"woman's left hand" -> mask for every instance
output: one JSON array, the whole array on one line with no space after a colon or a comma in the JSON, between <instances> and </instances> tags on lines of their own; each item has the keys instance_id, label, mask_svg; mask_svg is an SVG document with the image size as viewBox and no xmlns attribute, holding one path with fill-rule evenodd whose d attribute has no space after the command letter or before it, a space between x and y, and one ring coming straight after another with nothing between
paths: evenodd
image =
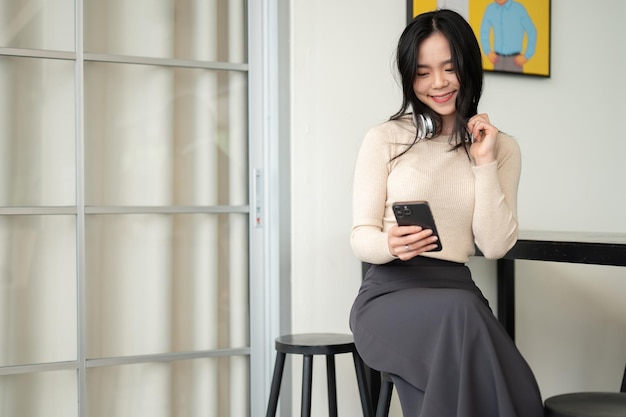
<instances>
[{"instance_id":1,"label":"woman's left hand","mask_svg":"<svg viewBox=\"0 0 626 417\"><path fill-rule=\"evenodd\" d=\"M467 127L468 131L474 138L474 142L470 148L470 153L474 160L476 165L484 165L495 161L496 141L499 130L491 124L487 114L477 114L468 121Z\"/></svg>"}]
</instances>

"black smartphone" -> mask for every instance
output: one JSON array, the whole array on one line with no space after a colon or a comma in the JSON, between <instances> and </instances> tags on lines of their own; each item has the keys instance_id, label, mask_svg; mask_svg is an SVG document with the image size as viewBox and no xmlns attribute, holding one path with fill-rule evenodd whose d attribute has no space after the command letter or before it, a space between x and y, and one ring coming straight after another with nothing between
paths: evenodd
<instances>
[{"instance_id":1,"label":"black smartphone","mask_svg":"<svg viewBox=\"0 0 626 417\"><path fill-rule=\"evenodd\" d=\"M442 251L442 246L441 239L438 233L433 215L429 205L427 201L413 201L409 202L397 202L392 204L392 208L398 224L399 226L416 225L426 229L432 229L433 235L438 236L437 247L431 251Z\"/></svg>"}]
</instances>

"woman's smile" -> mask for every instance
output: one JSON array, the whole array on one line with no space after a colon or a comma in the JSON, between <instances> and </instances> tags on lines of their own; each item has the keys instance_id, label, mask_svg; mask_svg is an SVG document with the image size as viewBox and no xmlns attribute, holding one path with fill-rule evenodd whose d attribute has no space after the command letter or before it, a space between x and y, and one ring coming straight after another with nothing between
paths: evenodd
<instances>
[{"instance_id":1,"label":"woman's smile","mask_svg":"<svg viewBox=\"0 0 626 417\"><path fill-rule=\"evenodd\" d=\"M437 103L440 104L446 103L452 99L455 95L456 91L453 91L448 93L440 95L430 95L430 98Z\"/></svg>"}]
</instances>

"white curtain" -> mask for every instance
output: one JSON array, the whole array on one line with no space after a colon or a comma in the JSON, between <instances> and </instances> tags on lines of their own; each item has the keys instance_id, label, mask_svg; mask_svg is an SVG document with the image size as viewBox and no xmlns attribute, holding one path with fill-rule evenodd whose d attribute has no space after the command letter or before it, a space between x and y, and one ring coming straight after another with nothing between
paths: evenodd
<instances>
[{"instance_id":1,"label":"white curtain","mask_svg":"<svg viewBox=\"0 0 626 417\"><path fill-rule=\"evenodd\" d=\"M247 203L247 125L245 76L233 76L229 85L227 72L138 66L111 70L107 64L101 76L109 83L94 83L105 89L103 109L104 120L124 121L117 126L103 126L94 130L107 132L99 142L105 146L97 153L113 158L123 155L125 159L117 166L105 161L100 176L105 179L103 201L140 205L218 205ZM117 221L118 229L103 230L101 241L105 249L96 265L112 270L100 275L106 280L98 284L108 289L99 298L105 307L115 305L115 314L108 313L97 321L110 326L101 328L101 338L125 328L119 349L112 354L133 354L133 347L129 343L137 335L136 343L151 351L188 351L247 346L247 338L247 216L194 215L146 216L153 238L144 237L125 245L118 236L129 235L137 216L129 216L128 223ZM125 395L112 398L100 397L100 406L90 405L90 416L127 416L129 410L141 410L152 415L201 416L205 414L247 416L248 358L233 358L227 361L215 359L183 362L168 366L149 364L122 367L127 373L98 371L98 383L89 385L94 392L113 392L115 381L125 380ZM231 12L223 2L198 0L177 2L175 20L170 19L172 10L152 0L143 0L137 4L117 0L108 10L108 21L121 20L113 39L95 40L115 52L133 54L128 40L158 33L163 49L147 51L150 56L174 56L210 61L219 59L219 19ZM154 28L123 26L123 16L138 16L138 9L151 10L150 23L160 26ZM144 296L147 287L154 290L153 304L136 306L132 300ZM145 332L154 337L149 343L139 330L148 316L153 318ZM136 314L137 308L153 312L138 318L134 326L127 315ZM239 10L238 29L243 37L243 10ZM127 167L134 170L129 177L142 180L129 184ZM119 265L111 265L106 259L118 259ZM150 375L149 384L145 385L146 375ZM119 78L114 76L117 71L123 72ZM128 288L133 279L137 286ZM152 263L146 274L146 263ZM160 343L172 343L164 348Z\"/></svg>"},{"instance_id":2,"label":"white curtain","mask_svg":"<svg viewBox=\"0 0 626 417\"><path fill-rule=\"evenodd\" d=\"M160 206L172 204L173 175L171 166L173 119L165 105L174 87L172 72L165 68L139 65L93 64L85 68L86 107L85 158L87 204ZM172 267L172 220L169 216L149 215L114 215L86 219L88 241L86 247L88 358L110 357L170 352L172 306L170 302ZM153 363L88 370L88 413L90 417L118 417L142 414L157 417L169 417L170 367L164 363ZM101 16L109 30L95 33L85 28L94 38L102 34L107 39L96 39L114 51L123 51L135 41L151 47L147 54L168 55L173 46L162 40L173 39L172 19L168 3L158 0L107 0L107 15ZM146 34L156 32L164 33L159 42L144 42ZM149 17L140 21L131 18L148 12Z\"/></svg>"},{"instance_id":3,"label":"white curtain","mask_svg":"<svg viewBox=\"0 0 626 417\"><path fill-rule=\"evenodd\" d=\"M248 241L240 238L247 235L248 219L244 216L231 216L230 263L230 279L231 283L230 298L231 313L230 322L230 346L241 347L249 344L248 313L249 298L248 287ZM244 204L248 203L247 153L243 150L247 149L247 114L245 110L247 106L245 78L238 74L232 74L229 81L230 101L229 99L230 154L232 156L229 175L231 182L230 192L233 204ZM248 386L248 376L249 362L247 357L233 357L229 373L231 375L230 406L232 416L247 416L248 401L241 401L250 397L245 390ZM245 10L242 2L231 1L229 13L229 61L234 62L246 62L245 51L242 46L246 44L244 39L246 32L244 25L245 19Z\"/></svg>"},{"instance_id":4,"label":"white curtain","mask_svg":"<svg viewBox=\"0 0 626 417\"><path fill-rule=\"evenodd\" d=\"M175 275L186 278L174 282L175 327L174 348L178 350L218 349L219 311L219 288L218 217L211 215L178 216L175 228L191 246L175 246ZM191 179L185 182L177 182L175 199L177 204L218 205L219 158L216 133L218 129L218 82L216 73L200 70L177 70L174 110L176 120L174 137L177 155L175 169L180 178ZM219 385L217 362L196 360L177 367L174 376L173 408L178 411L177 415L202 416L208 411L217 413ZM212 60L216 54L215 29L217 25L216 0L179 2L176 24L176 55L192 56L199 60Z\"/></svg>"},{"instance_id":5,"label":"white curtain","mask_svg":"<svg viewBox=\"0 0 626 417\"><path fill-rule=\"evenodd\" d=\"M50 216L0 216L0 366L75 360L77 355L76 252L74 217L70 215ZM3 93L0 103L0 206L72 205L74 200L74 117L73 62L4 57L0 60L0 87ZM71 407L77 401L75 372L50 372L44 374L7 376L0 378L0 415L27 417L43 416L47 413L64 413L69 416L77 414ZM44 16L37 12L37 1L32 6L22 8L13 3L2 5L3 27L0 38L4 44L54 43L59 40L45 31ZM26 23L33 26L26 35L21 29ZM16 16L20 18L8 23L5 19Z\"/></svg>"}]
</instances>

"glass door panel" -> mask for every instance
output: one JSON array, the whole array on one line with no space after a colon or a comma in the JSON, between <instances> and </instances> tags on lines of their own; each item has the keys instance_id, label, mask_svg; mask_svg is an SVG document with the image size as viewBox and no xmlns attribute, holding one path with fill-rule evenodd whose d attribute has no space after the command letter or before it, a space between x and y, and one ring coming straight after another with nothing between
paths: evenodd
<instances>
[{"instance_id":1,"label":"glass door panel","mask_svg":"<svg viewBox=\"0 0 626 417\"><path fill-rule=\"evenodd\" d=\"M75 14L74 5L74 0L1 0L0 5L0 46L17 48L42 49L57 51L74 51L75 40L73 31Z\"/></svg>"},{"instance_id":2,"label":"glass door panel","mask_svg":"<svg viewBox=\"0 0 626 417\"><path fill-rule=\"evenodd\" d=\"M0 280L0 305L2 309L0 316L0 366L67 361L77 360L77 314L75 216L0 216Z\"/></svg>"},{"instance_id":3,"label":"glass door panel","mask_svg":"<svg viewBox=\"0 0 626 417\"><path fill-rule=\"evenodd\" d=\"M245 34L245 0L232 0L228 1L216 0L84 0L85 36L85 51L91 53L188 60L243 63L247 61Z\"/></svg>"},{"instance_id":4,"label":"glass door panel","mask_svg":"<svg viewBox=\"0 0 626 417\"><path fill-rule=\"evenodd\" d=\"M202 214L178 215L144 214L118 215L88 215L86 228L87 290L88 309L87 316L87 358L97 358L247 347L248 343L248 330L247 249L248 245L247 214Z\"/></svg>"},{"instance_id":5,"label":"glass door panel","mask_svg":"<svg viewBox=\"0 0 626 417\"><path fill-rule=\"evenodd\" d=\"M227 357L214 357L181 361L136 364L117 366L94 367L88 368L88 417L109 417L113 416L126 417L144 416L157 417L203 417L207 416L240 417L248 415L249 404L247 383L249 358L245 356L231 356Z\"/></svg>"},{"instance_id":6,"label":"glass door panel","mask_svg":"<svg viewBox=\"0 0 626 417\"><path fill-rule=\"evenodd\" d=\"M78 395L76 370L53 371L0 376L0 415L5 416L34 417L78 417Z\"/></svg>"},{"instance_id":7,"label":"glass door panel","mask_svg":"<svg viewBox=\"0 0 626 417\"><path fill-rule=\"evenodd\" d=\"M2 90L0 101L0 206L75 206L75 177L76 173L75 132L75 114L74 61L0 56L0 82Z\"/></svg>"},{"instance_id":8,"label":"glass door panel","mask_svg":"<svg viewBox=\"0 0 626 417\"><path fill-rule=\"evenodd\" d=\"M247 113L245 109L247 90L245 72L188 69L141 65L101 63L86 63L85 138L86 203L90 205L145 206L174 205L188 205L193 206L247 204Z\"/></svg>"}]
</instances>

